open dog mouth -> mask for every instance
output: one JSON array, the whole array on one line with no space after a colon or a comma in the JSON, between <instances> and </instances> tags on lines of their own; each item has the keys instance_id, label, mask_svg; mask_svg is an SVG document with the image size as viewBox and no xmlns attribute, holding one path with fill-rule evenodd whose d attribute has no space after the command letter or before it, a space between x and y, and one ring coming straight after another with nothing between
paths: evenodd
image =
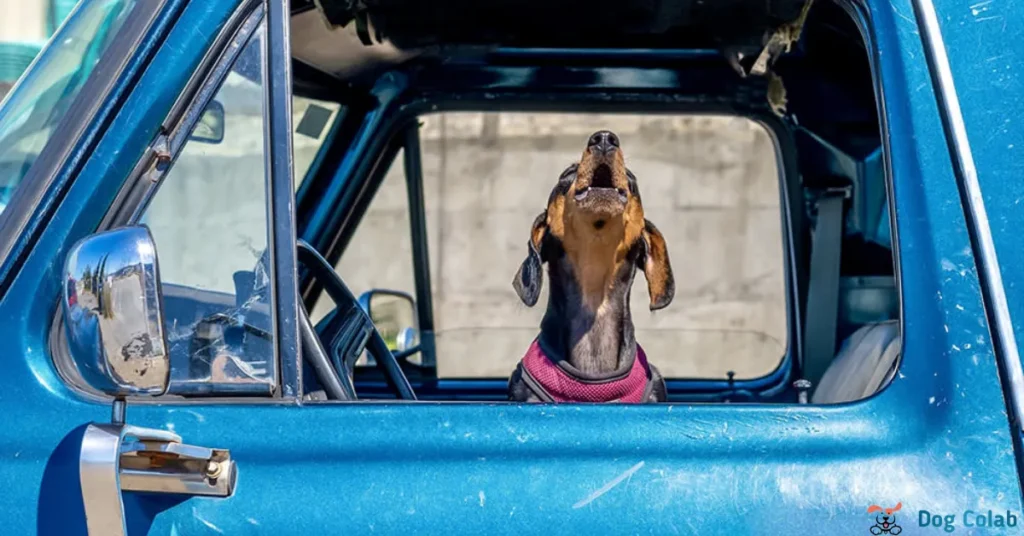
<instances>
[{"instance_id":1,"label":"open dog mouth","mask_svg":"<svg viewBox=\"0 0 1024 536\"><path fill-rule=\"evenodd\" d=\"M585 187L577 190L575 194L575 200L580 203L590 201L588 205L592 203L600 204L604 204L617 201L619 205L623 205L627 202L627 197L625 189L619 188L615 188L612 178L612 171L610 166L606 164L600 164L593 173L589 184Z\"/></svg>"}]
</instances>

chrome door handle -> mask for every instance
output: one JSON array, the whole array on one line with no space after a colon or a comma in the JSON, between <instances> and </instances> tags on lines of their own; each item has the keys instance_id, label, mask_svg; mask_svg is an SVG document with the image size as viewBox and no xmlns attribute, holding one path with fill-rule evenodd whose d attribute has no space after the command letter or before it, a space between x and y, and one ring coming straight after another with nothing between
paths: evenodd
<instances>
[{"instance_id":1,"label":"chrome door handle","mask_svg":"<svg viewBox=\"0 0 1024 536\"><path fill-rule=\"evenodd\" d=\"M127 536L122 495L122 491L129 491L227 497L233 493L237 476L236 467L228 450L214 449L183 444L179 436L169 431L142 428L123 424L103 424L91 423L86 428L81 447L79 470L87 530L90 535Z\"/></svg>"}]
</instances>

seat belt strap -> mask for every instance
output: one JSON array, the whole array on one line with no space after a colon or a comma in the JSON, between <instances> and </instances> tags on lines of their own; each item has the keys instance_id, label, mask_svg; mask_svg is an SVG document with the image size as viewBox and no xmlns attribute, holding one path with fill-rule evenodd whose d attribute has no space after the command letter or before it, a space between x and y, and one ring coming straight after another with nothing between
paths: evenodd
<instances>
[{"instance_id":1,"label":"seat belt strap","mask_svg":"<svg viewBox=\"0 0 1024 536\"><path fill-rule=\"evenodd\" d=\"M805 317L803 378L812 381L812 389L816 387L835 355L838 318L839 281L844 208L844 200L849 194L849 189L827 189L816 202L817 219L813 233L807 303Z\"/></svg>"}]
</instances>

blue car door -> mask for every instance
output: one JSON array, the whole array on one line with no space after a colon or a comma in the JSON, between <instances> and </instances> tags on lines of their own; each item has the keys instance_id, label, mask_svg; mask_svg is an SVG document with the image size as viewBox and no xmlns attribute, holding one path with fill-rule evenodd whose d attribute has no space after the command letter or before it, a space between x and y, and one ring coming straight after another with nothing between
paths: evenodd
<instances>
[{"instance_id":1,"label":"blue car door","mask_svg":"<svg viewBox=\"0 0 1024 536\"><path fill-rule=\"evenodd\" d=\"M898 240L904 348L899 374L889 387L867 400L835 406L734 404L584 405L404 402L315 402L301 397L296 242L291 144L289 33L285 2L216 1L187 3L168 0L141 31L150 45L129 53L118 86L97 95L104 105L45 182L33 182L41 202L7 207L26 222L14 236L0 236L11 244L0 287L0 336L5 342L5 369L0 378L0 401L7 416L0 479L11 484L0 502L0 513L12 533L85 534L88 518L108 515L115 504L83 499L96 485L80 468L86 424L110 422L111 398L82 388L67 354L58 309L65 255L76 241L100 229L143 223L153 232L163 277L171 363L199 361L205 369L173 368L171 393L157 401L129 400L126 419L129 425L176 433L189 445L229 450L238 476L230 497L122 492L128 534L575 534L588 532L618 534L867 534L873 521L868 505L902 505L904 524L914 526L919 515L1023 510L1015 449L975 253L945 132L947 111L937 97L915 13L932 7L907 0L873 0L850 5L863 25L873 58ZM243 310L259 332L235 354L202 343L210 315ZM222 107L223 139L213 144L192 127ZM251 252L252 262L233 266L219 261L226 247ZM968 119L992 126L979 110L965 106ZM121 210L134 196L147 199L134 210Z\"/></svg>"}]
</instances>

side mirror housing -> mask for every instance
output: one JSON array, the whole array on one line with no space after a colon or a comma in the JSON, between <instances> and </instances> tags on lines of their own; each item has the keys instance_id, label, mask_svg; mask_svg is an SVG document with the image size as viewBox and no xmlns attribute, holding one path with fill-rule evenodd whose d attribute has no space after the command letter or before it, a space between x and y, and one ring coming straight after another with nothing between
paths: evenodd
<instances>
[{"instance_id":1,"label":"side mirror housing","mask_svg":"<svg viewBox=\"0 0 1024 536\"><path fill-rule=\"evenodd\" d=\"M61 303L70 355L77 365L85 382L99 391L117 397L140 395L158 396L165 393L169 384L170 360L163 325L163 308L158 265L154 241L146 226L133 226L93 234L75 244L67 256L64 273L64 290Z\"/></svg>"},{"instance_id":2,"label":"side mirror housing","mask_svg":"<svg viewBox=\"0 0 1024 536\"><path fill-rule=\"evenodd\" d=\"M392 352L403 352L414 348L419 345L419 327L414 298L407 293L391 290L373 289L362 294L359 298L360 305L368 315L376 328Z\"/></svg>"}]
</instances>

